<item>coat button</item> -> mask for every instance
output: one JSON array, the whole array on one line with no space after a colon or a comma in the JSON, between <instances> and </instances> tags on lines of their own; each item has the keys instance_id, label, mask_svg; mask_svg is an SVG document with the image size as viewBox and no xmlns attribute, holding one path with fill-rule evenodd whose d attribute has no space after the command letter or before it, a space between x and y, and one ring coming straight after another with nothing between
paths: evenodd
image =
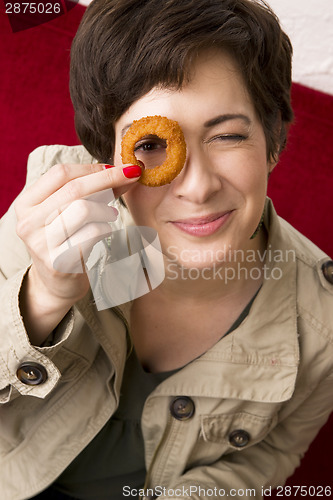
<instances>
[{"instance_id":1,"label":"coat button","mask_svg":"<svg viewBox=\"0 0 333 500\"><path fill-rule=\"evenodd\" d=\"M27 385L38 385L44 383L48 378L46 369L40 364L35 362L23 362L19 367L16 373L18 379L23 383Z\"/></svg>"},{"instance_id":2,"label":"coat button","mask_svg":"<svg viewBox=\"0 0 333 500\"><path fill-rule=\"evenodd\" d=\"M333 261L331 260L324 262L321 269L326 280L331 284L333 284Z\"/></svg>"},{"instance_id":3,"label":"coat button","mask_svg":"<svg viewBox=\"0 0 333 500\"><path fill-rule=\"evenodd\" d=\"M229 434L229 440L230 444L236 447L241 448L247 445L250 439L250 435L247 431L240 429L236 429L238 430L235 430Z\"/></svg>"},{"instance_id":4,"label":"coat button","mask_svg":"<svg viewBox=\"0 0 333 500\"><path fill-rule=\"evenodd\" d=\"M194 415L195 407L194 403L192 399L186 396L180 396L182 397L177 397L171 402L170 409L171 414L175 419L180 420L185 420L189 419Z\"/></svg>"}]
</instances>

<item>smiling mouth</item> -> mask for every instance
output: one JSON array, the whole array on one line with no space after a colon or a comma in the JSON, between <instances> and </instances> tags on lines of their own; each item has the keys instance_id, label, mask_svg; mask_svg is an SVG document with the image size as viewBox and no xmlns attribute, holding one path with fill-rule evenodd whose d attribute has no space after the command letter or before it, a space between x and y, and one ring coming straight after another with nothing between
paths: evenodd
<instances>
[{"instance_id":1,"label":"smiling mouth","mask_svg":"<svg viewBox=\"0 0 333 500\"><path fill-rule=\"evenodd\" d=\"M200 217L184 219L170 222L182 232L195 236L200 237L208 236L218 231L229 219L234 210Z\"/></svg>"}]
</instances>

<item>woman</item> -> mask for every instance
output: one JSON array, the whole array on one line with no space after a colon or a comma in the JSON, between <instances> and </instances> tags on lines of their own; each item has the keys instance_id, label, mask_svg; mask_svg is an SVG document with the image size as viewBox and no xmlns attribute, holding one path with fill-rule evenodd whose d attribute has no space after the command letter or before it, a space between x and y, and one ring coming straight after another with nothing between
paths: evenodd
<instances>
[{"instance_id":1,"label":"woman","mask_svg":"<svg viewBox=\"0 0 333 500\"><path fill-rule=\"evenodd\" d=\"M262 2L242 0L171 0L162 4L156 0L95 0L87 10L72 48L71 93L76 113L76 126L84 147L41 147L28 158L28 185L15 204L18 238L15 234L14 208L2 220L2 234L11 250L2 256L1 375L1 482L3 500L42 498L118 499L133 496L203 499L213 496L263 496L265 489L284 484L331 411L332 369L332 287L327 256L276 215L271 201L266 199L267 181L284 146L292 112L290 107L291 45L271 10ZM152 228L158 235L163 254L165 277L160 286L118 307L97 309L87 273L63 273L54 267L49 256L60 255L65 242L80 243L84 257L96 241L105 239L115 218L125 220L129 213L136 225ZM185 135L187 156L184 168L171 184L156 189L138 183L143 165L122 165L120 154L121 137L134 120L157 114L178 121ZM151 135L138 143L136 152L146 167L163 157L166 144ZM123 201L115 209L95 195L110 189Z\"/></svg>"}]
</instances>

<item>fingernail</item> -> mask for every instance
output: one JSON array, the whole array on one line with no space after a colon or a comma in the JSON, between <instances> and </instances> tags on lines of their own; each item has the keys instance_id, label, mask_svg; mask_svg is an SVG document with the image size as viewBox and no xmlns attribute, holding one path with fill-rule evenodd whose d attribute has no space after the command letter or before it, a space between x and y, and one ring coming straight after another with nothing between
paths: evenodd
<instances>
[{"instance_id":1,"label":"fingernail","mask_svg":"<svg viewBox=\"0 0 333 500\"><path fill-rule=\"evenodd\" d=\"M114 168L114 165L104 164L104 167L105 169Z\"/></svg>"},{"instance_id":2,"label":"fingernail","mask_svg":"<svg viewBox=\"0 0 333 500\"><path fill-rule=\"evenodd\" d=\"M135 165L131 166L125 167L123 169L123 172L126 178L133 178L141 176L142 171L140 167L141 166Z\"/></svg>"}]
</instances>

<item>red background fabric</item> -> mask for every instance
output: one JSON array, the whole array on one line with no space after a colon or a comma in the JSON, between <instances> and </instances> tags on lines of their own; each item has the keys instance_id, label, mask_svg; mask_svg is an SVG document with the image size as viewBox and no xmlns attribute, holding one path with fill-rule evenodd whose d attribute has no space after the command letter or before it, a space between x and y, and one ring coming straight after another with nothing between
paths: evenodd
<instances>
[{"instance_id":1,"label":"red background fabric","mask_svg":"<svg viewBox=\"0 0 333 500\"><path fill-rule=\"evenodd\" d=\"M27 155L36 147L46 144L79 144L73 122L73 113L68 88L69 56L70 45L85 8L79 5L63 16L45 24L12 34L8 19L0 2L0 65L1 69L0 88L0 130L1 152L0 215L4 213L25 184ZM295 122L290 131L288 146L270 179L269 195L273 200L278 213L313 241L329 255L333 257L332 211L333 97L294 83L292 91L292 98L295 114ZM332 416L308 451L301 465L288 481L289 485L309 486L314 485L331 485L333 437L332 428Z\"/></svg>"},{"instance_id":2,"label":"red background fabric","mask_svg":"<svg viewBox=\"0 0 333 500\"><path fill-rule=\"evenodd\" d=\"M268 194L273 200L278 214L288 221L329 255L333 258L333 234L329 229L332 219L333 205L332 188L333 166L333 96L319 92L301 85L294 83L292 89L292 103L295 114L295 119L290 131L286 150L282 154L279 163L274 170L270 178Z\"/></svg>"}]
</instances>

